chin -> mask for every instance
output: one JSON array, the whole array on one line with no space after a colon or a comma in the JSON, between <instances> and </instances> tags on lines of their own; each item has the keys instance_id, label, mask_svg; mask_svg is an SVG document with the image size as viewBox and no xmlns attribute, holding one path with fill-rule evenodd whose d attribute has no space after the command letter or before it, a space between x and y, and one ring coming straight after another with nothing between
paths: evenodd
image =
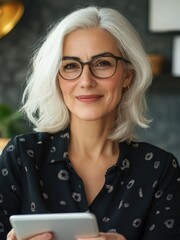
<instances>
[{"instance_id":1,"label":"chin","mask_svg":"<svg viewBox=\"0 0 180 240\"><path fill-rule=\"evenodd\" d=\"M97 117L93 116L89 117L91 116L87 117L80 117L78 118L84 121L94 121L102 119L102 117Z\"/></svg>"},{"instance_id":2,"label":"chin","mask_svg":"<svg viewBox=\"0 0 180 240\"><path fill-rule=\"evenodd\" d=\"M92 114L82 114L76 115L78 119L79 117L80 120L89 121L94 121L99 120L103 118L103 116L98 113L99 114L95 113L97 114L94 113L90 113Z\"/></svg>"}]
</instances>

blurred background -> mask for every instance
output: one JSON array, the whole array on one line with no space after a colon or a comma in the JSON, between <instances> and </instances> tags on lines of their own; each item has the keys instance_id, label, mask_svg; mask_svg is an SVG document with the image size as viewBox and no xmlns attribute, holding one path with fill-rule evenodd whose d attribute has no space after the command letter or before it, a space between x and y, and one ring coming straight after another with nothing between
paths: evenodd
<instances>
[{"instance_id":1,"label":"blurred background","mask_svg":"<svg viewBox=\"0 0 180 240\"><path fill-rule=\"evenodd\" d=\"M49 27L59 19L77 8L92 5L97 5L103 7L111 7L116 9L126 16L139 33L144 43L144 46L152 62L154 77L152 86L148 94L149 116L154 120L148 130L138 130L140 136L143 141L147 141L158 146L174 153L176 157L180 160L180 80L179 68L173 73L173 65L175 64L174 55L179 50L175 49L174 43L180 35L180 29L174 28L169 28L161 29L163 26L153 26L154 22L159 23L153 18L158 17L154 15L155 9L162 13L161 5L154 6L154 0L98 0L94 1L76 0L23 0L19 2L23 5L22 16L13 29L6 34L1 33L0 40L0 104L8 106L13 111L17 111L21 103L21 99L29 63L31 57L35 46L46 34ZM0 29L4 21L3 10L3 4L9 2L0 0ZM169 1L170 4L178 4L174 9L180 7L178 1L174 0L156 0L156 2L164 3ZM165 20L170 19L169 13L164 19L164 25L167 26ZM161 23L163 23L163 16L161 16ZM180 19L178 15L179 25L180 27ZM154 66L153 58L156 61Z\"/></svg>"}]
</instances>

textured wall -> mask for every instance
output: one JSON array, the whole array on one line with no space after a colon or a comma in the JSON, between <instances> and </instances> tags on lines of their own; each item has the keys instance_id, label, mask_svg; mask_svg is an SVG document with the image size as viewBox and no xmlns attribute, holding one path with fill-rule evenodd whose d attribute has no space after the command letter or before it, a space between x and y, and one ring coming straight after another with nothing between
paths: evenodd
<instances>
[{"instance_id":1,"label":"textured wall","mask_svg":"<svg viewBox=\"0 0 180 240\"><path fill-rule=\"evenodd\" d=\"M172 33L155 34L148 31L148 0L104 0L100 1L68 0L23 0L26 8L22 19L13 30L6 36L0 40L0 102L9 103L14 109L19 107L24 82L29 62L33 49L35 43L46 34L47 28L58 19L78 7L86 6L92 3L101 6L112 7L122 12L133 24L138 31L143 40L148 53L157 52L164 54L166 57L168 62L166 72L170 72L171 64L172 41L174 34ZM167 91L152 91L149 98L150 114L154 119L150 129L145 132L144 131L140 131L141 136L146 140L166 149L174 152L176 156L180 159L180 129L178 125L180 121L180 97L177 91L174 94L173 90L169 93L167 88Z\"/></svg>"}]
</instances>

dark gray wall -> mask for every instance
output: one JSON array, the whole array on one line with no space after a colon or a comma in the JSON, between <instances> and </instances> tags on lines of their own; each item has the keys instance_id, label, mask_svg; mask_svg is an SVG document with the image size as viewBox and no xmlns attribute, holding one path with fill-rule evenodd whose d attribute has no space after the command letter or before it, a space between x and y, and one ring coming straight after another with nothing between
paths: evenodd
<instances>
[{"instance_id":1,"label":"dark gray wall","mask_svg":"<svg viewBox=\"0 0 180 240\"><path fill-rule=\"evenodd\" d=\"M148 0L99 0L94 1L74 0L24 0L25 8L25 12L22 19L12 31L6 36L0 40L0 103L7 103L15 109L19 107L24 82L29 62L33 49L35 43L46 34L48 27L58 19L78 7L94 4L100 6L112 7L115 8L124 14L133 24L139 33L143 40L147 53L157 52L162 54L166 57L167 61L165 72L167 74L171 74L172 44L172 40L176 33L151 33L148 29ZM150 108L150 115L154 120L149 130L139 132L143 139L166 149L172 152L180 159L180 129L179 125L180 119L180 92L179 83L173 83L174 79L170 79L172 85L167 84L168 79L158 87L151 91L148 100ZM171 90L169 92L169 86L171 86Z\"/></svg>"}]
</instances>

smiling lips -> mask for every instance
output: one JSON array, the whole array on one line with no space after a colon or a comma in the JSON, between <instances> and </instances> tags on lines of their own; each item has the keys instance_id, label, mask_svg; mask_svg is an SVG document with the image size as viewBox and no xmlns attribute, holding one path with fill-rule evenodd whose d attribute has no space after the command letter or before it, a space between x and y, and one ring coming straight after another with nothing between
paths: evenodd
<instances>
[{"instance_id":1,"label":"smiling lips","mask_svg":"<svg viewBox=\"0 0 180 240\"><path fill-rule=\"evenodd\" d=\"M90 95L82 95L76 96L76 100L77 99L82 102L94 102L98 100L103 96L101 95L92 94Z\"/></svg>"}]
</instances>

